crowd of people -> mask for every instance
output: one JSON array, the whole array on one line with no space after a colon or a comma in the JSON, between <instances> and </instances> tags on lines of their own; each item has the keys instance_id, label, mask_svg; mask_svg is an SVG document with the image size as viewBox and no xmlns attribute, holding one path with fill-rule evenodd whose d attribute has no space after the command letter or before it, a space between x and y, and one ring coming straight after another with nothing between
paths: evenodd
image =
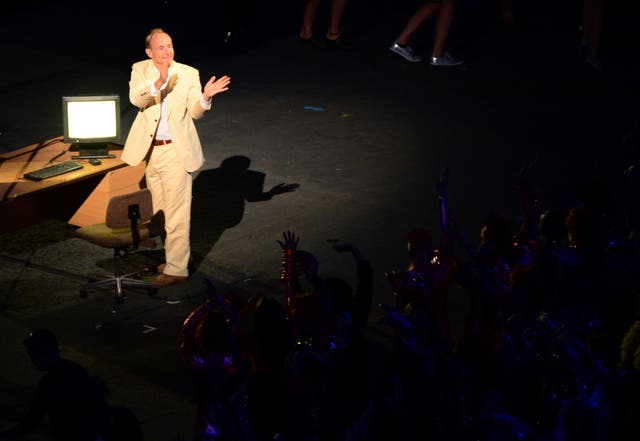
<instances>
[{"instance_id":1,"label":"crowd of people","mask_svg":"<svg viewBox=\"0 0 640 441\"><path fill-rule=\"evenodd\" d=\"M529 168L523 168L518 185L522 205L521 222L517 229L505 214L489 213L481 227L477 246L457 230L447 199L448 170L438 179L435 193L440 203L440 242L435 245L432 234L421 226L407 233L408 268L384 272L389 287L387 303L373 307L373 276L378 272L354 244L337 243L334 250L353 254L357 283L352 287L346 280L322 275L317 257L300 247L301 237L287 230L278 242L283 252L281 264L282 300L256 295L247 299L209 287L206 301L185 320L182 347L183 361L191 368L199 395L196 440L375 440L379 439L500 440L630 440L639 410L640 334L637 269L639 256L636 232L638 219L632 198L626 206L613 208L597 180L581 187L567 212L545 209L533 193ZM461 335L453 335L446 297L454 283L466 290L470 307ZM367 340L367 328L386 328L392 335L385 350L375 356L375 374L371 373L372 348ZM636 191L637 171L632 163L625 173L626 191Z\"/></svg>"}]
</instances>

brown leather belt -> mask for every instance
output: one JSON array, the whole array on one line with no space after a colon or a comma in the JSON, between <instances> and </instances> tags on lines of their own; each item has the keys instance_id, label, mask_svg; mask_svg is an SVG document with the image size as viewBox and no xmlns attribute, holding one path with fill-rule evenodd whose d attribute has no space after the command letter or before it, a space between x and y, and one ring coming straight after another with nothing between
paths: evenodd
<instances>
[{"instance_id":1,"label":"brown leather belt","mask_svg":"<svg viewBox=\"0 0 640 441\"><path fill-rule=\"evenodd\" d=\"M155 146L159 146L169 144L173 141L169 140L165 140L155 139L152 141L152 145Z\"/></svg>"}]
</instances>

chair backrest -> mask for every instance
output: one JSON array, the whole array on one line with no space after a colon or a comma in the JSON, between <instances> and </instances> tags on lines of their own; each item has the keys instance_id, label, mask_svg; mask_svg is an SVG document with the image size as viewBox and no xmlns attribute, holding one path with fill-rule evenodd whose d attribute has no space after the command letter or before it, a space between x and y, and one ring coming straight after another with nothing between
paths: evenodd
<instances>
[{"instance_id":1,"label":"chair backrest","mask_svg":"<svg viewBox=\"0 0 640 441\"><path fill-rule=\"evenodd\" d=\"M122 195L115 196L111 198L108 204L105 223L110 228L116 229L123 228L127 228L131 226L130 211L130 207L136 206L136 211L139 215L138 223L143 223L149 221L153 215L153 209L152 205L151 194L148 189L142 189L137 191Z\"/></svg>"}]
</instances>

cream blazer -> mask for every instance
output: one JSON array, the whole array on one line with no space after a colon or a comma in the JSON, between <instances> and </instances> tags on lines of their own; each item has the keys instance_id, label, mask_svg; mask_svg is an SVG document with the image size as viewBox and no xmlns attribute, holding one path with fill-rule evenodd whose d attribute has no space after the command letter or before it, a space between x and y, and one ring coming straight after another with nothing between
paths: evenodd
<instances>
[{"instance_id":1,"label":"cream blazer","mask_svg":"<svg viewBox=\"0 0 640 441\"><path fill-rule=\"evenodd\" d=\"M167 120L172 141L171 148L175 148L182 161L182 165L187 172L192 172L200 168L204 161L201 144L195 125L194 120L202 118L211 107L210 103L205 109L201 106L202 87L197 69L174 61L172 65L172 74L166 90ZM151 59L133 63L129 87L129 98L131 103L139 109L128 134L121 157L124 162L133 166L137 165L144 159L148 152L155 134L160 118L160 101L161 95L152 96L150 90L151 85L157 80L158 74L154 67Z\"/></svg>"}]
</instances>

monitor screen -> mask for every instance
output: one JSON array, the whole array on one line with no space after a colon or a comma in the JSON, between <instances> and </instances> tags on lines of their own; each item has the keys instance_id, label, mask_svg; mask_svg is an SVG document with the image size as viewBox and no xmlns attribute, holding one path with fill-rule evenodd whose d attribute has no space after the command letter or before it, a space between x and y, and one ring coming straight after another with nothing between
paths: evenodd
<instances>
[{"instance_id":1,"label":"monitor screen","mask_svg":"<svg viewBox=\"0 0 640 441\"><path fill-rule=\"evenodd\" d=\"M72 144L72 150L80 151L94 149L107 150L109 143L119 143L121 138L120 127L120 99L118 95L110 95L78 96L62 96L63 113L64 142Z\"/></svg>"}]
</instances>

